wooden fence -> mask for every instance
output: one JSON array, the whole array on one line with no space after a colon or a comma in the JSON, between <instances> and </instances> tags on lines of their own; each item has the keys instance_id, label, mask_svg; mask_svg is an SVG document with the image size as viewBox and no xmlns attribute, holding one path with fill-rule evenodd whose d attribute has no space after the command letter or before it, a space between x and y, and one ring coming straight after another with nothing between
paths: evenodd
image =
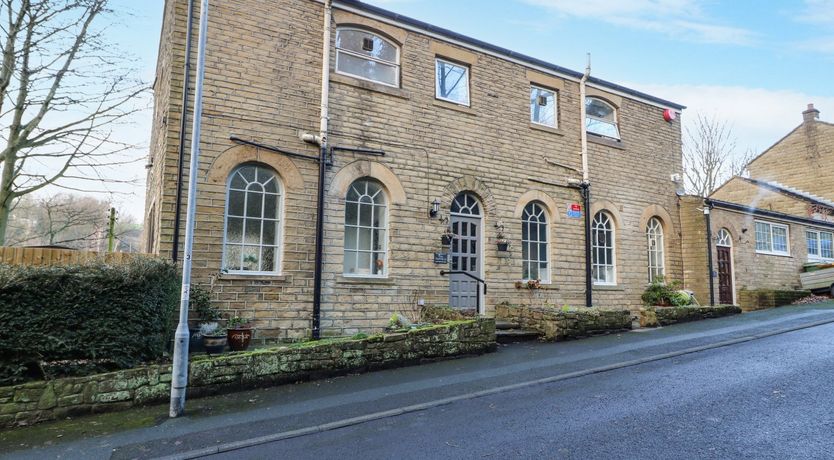
<instances>
[{"instance_id":1,"label":"wooden fence","mask_svg":"<svg viewBox=\"0 0 834 460\"><path fill-rule=\"evenodd\" d=\"M154 257L150 254L117 252L111 253L103 253L91 251L82 251L66 249L44 248L6 247L0 247L0 263L14 265L47 266L75 264L98 260L116 264L124 263L139 257Z\"/></svg>"}]
</instances>

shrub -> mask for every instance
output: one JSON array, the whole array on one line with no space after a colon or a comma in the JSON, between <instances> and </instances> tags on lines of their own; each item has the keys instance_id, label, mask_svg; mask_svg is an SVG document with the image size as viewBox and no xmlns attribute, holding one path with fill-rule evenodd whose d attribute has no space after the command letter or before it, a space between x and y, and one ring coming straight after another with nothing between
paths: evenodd
<instances>
[{"instance_id":1,"label":"shrub","mask_svg":"<svg viewBox=\"0 0 834 460\"><path fill-rule=\"evenodd\" d=\"M219 320L221 317L220 311L215 307L211 303L210 291L199 286L195 285L190 288L189 295L189 305L194 311L198 319L202 322L210 322Z\"/></svg>"},{"instance_id":2,"label":"shrub","mask_svg":"<svg viewBox=\"0 0 834 460\"><path fill-rule=\"evenodd\" d=\"M691 304L691 296L684 291L679 291L680 281L673 281L666 283L662 277L658 277L647 287L641 297L645 306L685 306Z\"/></svg>"},{"instance_id":3,"label":"shrub","mask_svg":"<svg viewBox=\"0 0 834 460\"><path fill-rule=\"evenodd\" d=\"M137 259L121 265L110 265L100 262L79 265L42 267L0 265L0 338L0 385L11 384L31 377L48 377L43 368L56 368L52 363L61 362L62 374L74 374L66 368L74 366L100 370L126 368L162 357L173 332L174 313L179 295L177 270L173 265L159 260Z\"/></svg>"}]
</instances>

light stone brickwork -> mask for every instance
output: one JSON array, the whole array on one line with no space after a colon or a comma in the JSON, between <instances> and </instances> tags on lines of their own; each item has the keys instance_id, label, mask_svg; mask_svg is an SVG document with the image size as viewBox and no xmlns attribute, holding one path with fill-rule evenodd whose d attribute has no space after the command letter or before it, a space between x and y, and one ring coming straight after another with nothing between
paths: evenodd
<instances>
[{"instance_id":1,"label":"light stone brickwork","mask_svg":"<svg viewBox=\"0 0 834 460\"><path fill-rule=\"evenodd\" d=\"M779 212L800 217L809 217L809 202L805 200L779 192L765 186L755 184L742 177L733 177L712 194L709 198L739 204L760 209Z\"/></svg>"},{"instance_id":2,"label":"light stone brickwork","mask_svg":"<svg viewBox=\"0 0 834 460\"><path fill-rule=\"evenodd\" d=\"M442 251L440 237L447 224L427 216L433 199L441 200L441 215L448 216L452 198L461 191L473 192L482 201L483 273L489 285L483 312L490 316L496 303L583 305L585 276L583 219L567 218L568 207L582 201L577 190L566 186L568 179L581 179L579 84L573 80L540 73L527 66L336 8L334 24L360 24L397 40L401 48L401 88L392 88L335 73L331 54L330 97L330 145L383 150L382 158L336 149L326 175L322 326L324 334L349 334L380 329L415 293L429 304L448 303L449 281L433 262L433 253ZM260 338L283 339L309 336L312 310L317 163L231 142L231 135L315 158L318 148L300 141L298 134L318 132L323 5L311 0L213 2L209 21L193 282L210 287L215 303L230 314L255 317ZM591 91L617 105L622 143L590 138L589 147L593 209L607 209L616 219L617 286L594 289L596 306L637 309L648 279L645 224L653 215L663 220L666 272L671 279L683 278L680 214L671 175L681 172L681 121L664 122L663 107L597 88ZM254 161L273 167L285 185L282 275L270 277L230 276L220 273L224 231L225 175L236 164ZM159 210L160 227L154 252L169 256L172 245L178 126L185 42L186 0L167 0L160 60L157 105L167 123L155 123L147 204ZM388 278L360 279L343 277L344 191L353 180L369 176L383 183L389 200ZM529 197L538 197L548 210L552 282L539 290L517 290L514 283L522 277L520 212ZM471 107L464 107L434 99L435 56L449 57L471 64ZM531 83L558 89L559 129L530 125L529 88ZM512 243L508 257L495 248L498 223Z\"/></svg>"},{"instance_id":3,"label":"light stone brickwork","mask_svg":"<svg viewBox=\"0 0 834 460\"><path fill-rule=\"evenodd\" d=\"M750 176L757 179L773 181L811 193L830 200L834 200L834 168L831 167L834 162L834 124L818 120L819 112L812 107L803 114L804 118L803 123L751 162L748 166Z\"/></svg>"}]
</instances>

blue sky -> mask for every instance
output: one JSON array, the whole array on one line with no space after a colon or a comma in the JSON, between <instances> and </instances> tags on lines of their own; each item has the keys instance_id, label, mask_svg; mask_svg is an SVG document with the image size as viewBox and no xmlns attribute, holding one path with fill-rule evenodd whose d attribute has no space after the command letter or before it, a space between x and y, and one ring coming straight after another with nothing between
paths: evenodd
<instances>
[{"instance_id":1,"label":"blue sky","mask_svg":"<svg viewBox=\"0 0 834 460\"><path fill-rule=\"evenodd\" d=\"M586 52L591 52L593 75L686 105L682 119L685 127L698 113L726 120L733 128L740 151L751 149L759 153L801 122L801 112L808 103L815 103L824 121L834 121L834 0L384 0L365 0L369 3L569 68L583 70ZM115 0L112 6L132 13L110 29L111 37L136 56L143 76L149 83L153 81L161 20L162 0ZM150 110L136 123L134 137L146 146L150 138ZM144 188L134 187L133 195L117 199L133 210L141 210L144 203Z\"/></svg>"}]
</instances>

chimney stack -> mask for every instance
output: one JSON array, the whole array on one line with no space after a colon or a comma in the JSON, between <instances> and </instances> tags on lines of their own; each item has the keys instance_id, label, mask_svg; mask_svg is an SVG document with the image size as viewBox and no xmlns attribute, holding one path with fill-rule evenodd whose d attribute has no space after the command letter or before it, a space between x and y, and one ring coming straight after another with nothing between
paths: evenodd
<instances>
[{"instance_id":1,"label":"chimney stack","mask_svg":"<svg viewBox=\"0 0 834 460\"><path fill-rule=\"evenodd\" d=\"M802 112L804 122L810 122L819 119L819 111L814 107L813 103L809 103L806 110Z\"/></svg>"}]
</instances>

